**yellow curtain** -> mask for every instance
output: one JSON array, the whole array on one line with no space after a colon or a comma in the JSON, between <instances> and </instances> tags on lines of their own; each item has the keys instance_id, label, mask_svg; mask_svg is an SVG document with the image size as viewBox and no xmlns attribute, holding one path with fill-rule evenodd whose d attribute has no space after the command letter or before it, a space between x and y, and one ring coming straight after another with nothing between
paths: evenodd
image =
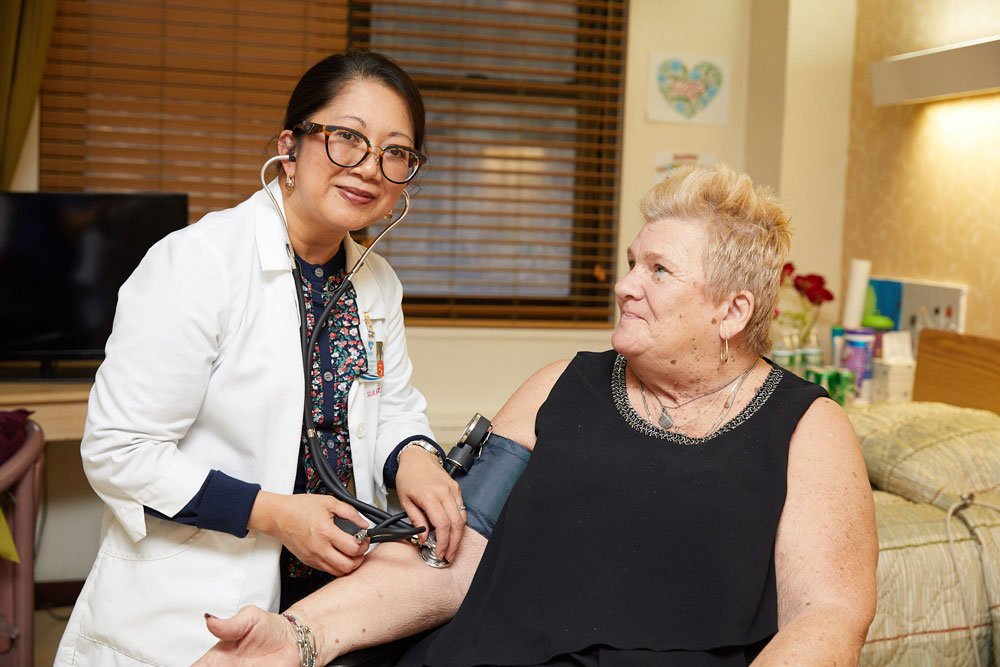
<instances>
[{"instance_id":1,"label":"yellow curtain","mask_svg":"<svg viewBox=\"0 0 1000 667\"><path fill-rule=\"evenodd\" d=\"M35 105L44 69L56 8L57 0L1 0L0 5L0 191L9 187Z\"/></svg>"}]
</instances>

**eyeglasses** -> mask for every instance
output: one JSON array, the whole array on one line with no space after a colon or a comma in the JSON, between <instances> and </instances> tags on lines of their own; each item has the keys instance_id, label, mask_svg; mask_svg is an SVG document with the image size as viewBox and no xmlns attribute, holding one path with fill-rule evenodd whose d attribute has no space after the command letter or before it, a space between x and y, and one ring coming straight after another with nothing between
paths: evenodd
<instances>
[{"instance_id":1,"label":"eyeglasses","mask_svg":"<svg viewBox=\"0 0 1000 667\"><path fill-rule=\"evenodd\" d=\"M294 126L308 135L321 132L325 134L326 154L332 163L345 168L350 168L360 165L373 151L372 144L368 138L353 129L332 125L323 125L311 122L304 122ZM374 149L376 159L385 178L391 182L401 184L409 182L415 175L420 166L428 161L424 155L412 148L395 144Z\"/></svg>"}]
</instances>

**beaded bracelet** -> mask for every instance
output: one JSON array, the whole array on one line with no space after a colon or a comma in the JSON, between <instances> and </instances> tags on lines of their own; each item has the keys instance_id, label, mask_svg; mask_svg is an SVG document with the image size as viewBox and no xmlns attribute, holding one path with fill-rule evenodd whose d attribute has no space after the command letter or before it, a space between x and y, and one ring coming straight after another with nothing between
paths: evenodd
<instances>
[{"instance_id":1,"label":"beaded bracelet","mask_svg":"<svg viewBox=\"0 0 1000 667\"><path fill-rule=\"evenodd\" d=\"M299 653L300 663L300 667L315 667L316 659L318 654L316 649L314 632L311 627L300 624L295 617L286 613L280 614L289 621L295 630L297 637L297 646Z\"/></svg>"}]
</instances>

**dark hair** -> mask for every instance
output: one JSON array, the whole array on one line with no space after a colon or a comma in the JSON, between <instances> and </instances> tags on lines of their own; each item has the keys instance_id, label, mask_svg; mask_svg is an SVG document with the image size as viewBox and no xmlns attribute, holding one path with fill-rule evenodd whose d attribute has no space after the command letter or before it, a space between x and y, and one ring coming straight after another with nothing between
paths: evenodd
<instances>
[{"instance_id":1,"label":"dark hair","mask_svg":"<svg viewBox=\"0 0 1000 667\"><path fill-rule=\"evenodd\" d=\"M344 54L331 55L312 66L301 78L290 96L286 109L283 129L292 130L298 124L307 120L313 113L329 104L346 85L358 80L378 82L400 95L408 109L414 132L414 149L423 150L425 127L425 112L421 94L411 78L395 61L380 53L365 51L350 51Z\"/></svg>"}]
</instances>

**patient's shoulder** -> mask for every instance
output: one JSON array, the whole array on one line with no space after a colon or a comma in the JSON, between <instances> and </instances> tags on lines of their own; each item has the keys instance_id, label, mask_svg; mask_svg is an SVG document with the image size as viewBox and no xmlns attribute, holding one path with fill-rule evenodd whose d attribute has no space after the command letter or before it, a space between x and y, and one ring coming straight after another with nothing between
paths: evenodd
<instances>
[{"instance_id":1,"label":"patient's shoulder","mask_svg":"<svg viewBox=\"0 0 1000 667\"><path fill-rule=\"evenodd\" d=\"M535 441L535 418L539 408L546 399L555 383L571 361L561 360L547 365L537 371L522 384L510 397L492 421L495 432L516 442L529 449L533 449Z\"/></svg>"}]
</instances>

